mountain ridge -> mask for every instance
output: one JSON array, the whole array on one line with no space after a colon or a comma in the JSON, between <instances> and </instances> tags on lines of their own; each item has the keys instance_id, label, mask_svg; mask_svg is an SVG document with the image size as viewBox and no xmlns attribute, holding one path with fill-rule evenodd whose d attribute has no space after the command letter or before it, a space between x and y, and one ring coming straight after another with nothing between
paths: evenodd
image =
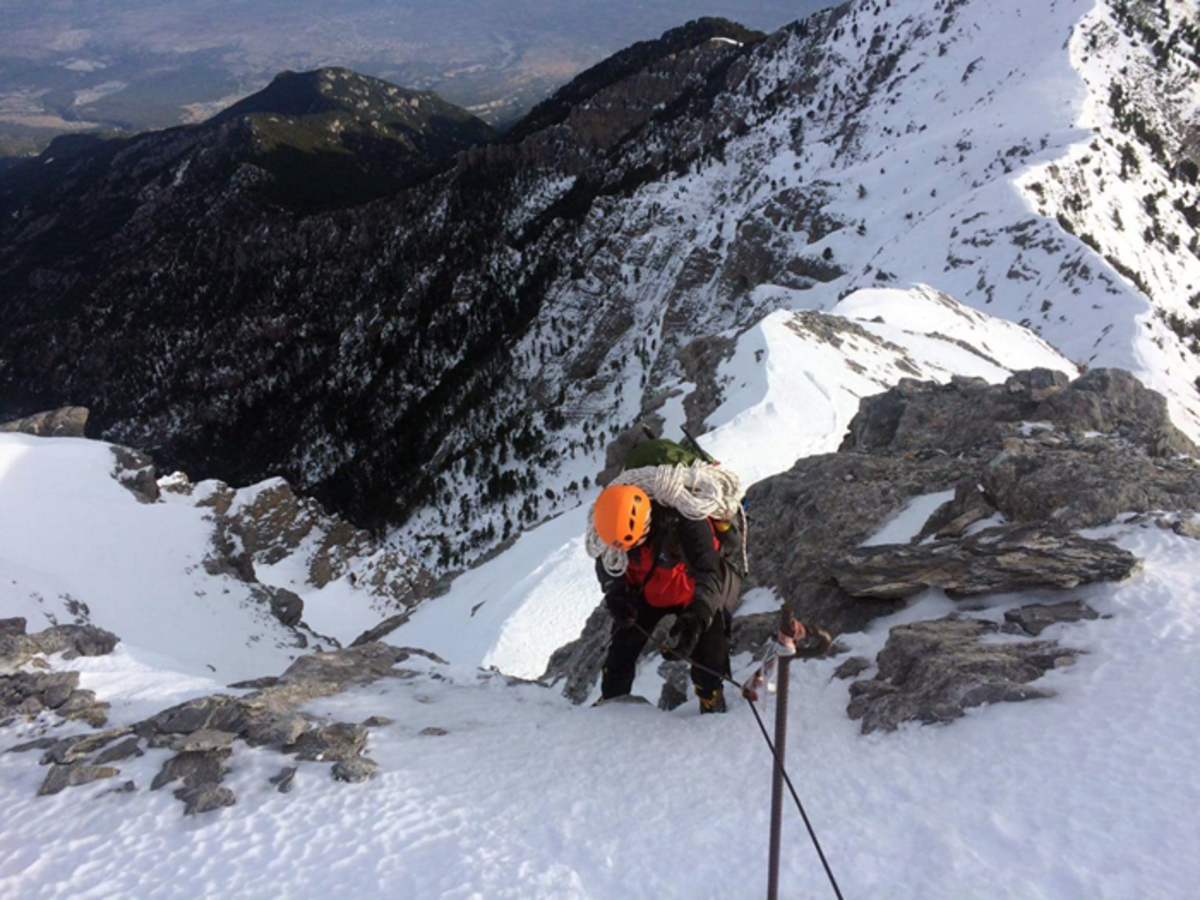
<instances>
[{"instance_id":1,"label":"mountain ridge","mask_svg":"<svg viewBox=\"0 0 1200 900\"><path fill-rule=\"evenodd\" d=\"M206 237L177 253L161 235L129 246L146 271L116 270L89 288L91 312L58 337L29 321L13 330L2 396L48 384L21 372L53 373L40 407L87 400L106 436L155 448L187 468L244 481L281 473L331 506L379 527L410 519L411 550L443 563L464 562L513 532L578 503L613 434L640 415L699 426L721 400L724 362L748 328L773 309L825 309L854 289L926 282L972 306L1033 326L1081 365L1124 365L1168 395L1177 424L1194 437L1200 425L1199 364L1184 342L1195 314L1172 286L1200 283L1188 218L1197 196L1174 157L1195 117L1182 92L1196 75L1185 35L1195 12L1171 0L1153 27L1179 36L1165 56L1145 45L1121 4L927 3L906 9L863 0L785 28L749 47L711 41L601 89L560 120L517 142L482 145L460 155L456 167L394 199L299 222L247 216L239 240L217 227L216 209L193 199L194 231ZM108 370L97 350L128 360L111 319L135 295L153 312L152 364L104 378L103 396L83 398ZM176 301L169 310L146 291L151 277ZM1109 102L1118 81L1129 98L1118 115ZM1114 203L1129 224L1124 233L1111 221ZM275 345L288 334L299 336L290 350ZM236 188L224 200L240 216Z\"/></svg>"}]
</instances>

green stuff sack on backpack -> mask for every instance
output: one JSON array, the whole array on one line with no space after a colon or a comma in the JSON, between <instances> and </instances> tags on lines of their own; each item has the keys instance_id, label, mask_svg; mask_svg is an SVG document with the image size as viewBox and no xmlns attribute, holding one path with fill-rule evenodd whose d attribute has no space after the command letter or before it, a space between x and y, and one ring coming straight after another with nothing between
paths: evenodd
<instances>
[{"instance_id":1,"label":"green stuff sack on backpack","mask_svg":"<svg viewBox=\"0 0 1200 900\"><path fill-rule=\"evenodd\" d=\"M623 463L623 470L664 465L672 465L689 466L701 458L698 454L674 441L664 438L643 441L633 448L626 457Z\"/></svg>"}]
</instances>

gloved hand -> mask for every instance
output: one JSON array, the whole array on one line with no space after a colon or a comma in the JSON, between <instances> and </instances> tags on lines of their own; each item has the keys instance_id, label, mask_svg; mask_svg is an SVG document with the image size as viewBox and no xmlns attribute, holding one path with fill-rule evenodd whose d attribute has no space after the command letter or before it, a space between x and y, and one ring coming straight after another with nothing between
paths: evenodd
<instances>
[{"instance_id":1,"label":"gloved hand","mask_svg":"<svg viewBox=\"0 0 1200 900\"><path fill-rule=\"evenodd\" d=\"M832 647L833 639L828 632L809 623L801 623L805 634L797 640L797 651L798 655L809 657L823 656Z\"/></svg>"},{"instance_id":2,"label":"gloved hand","mask_svg":"<svg viewBox=\"0 0 1200 900\"><path fill-rule=\"evenodd\" d=\"M632 627L637 617L637 607L628 595L621 591L605 594L604 601L606 608L613 619L614 623L619 630L625 628Z\"/></svg>"},{"instance_id":3,"label":"gloved hand","mask_svg":"<svg viewBox=\"0 0 1200 900\"><path fill-rule=\"evenodd\" d=\"M700 638L708 628L709 624L700 611L689 609L678 616L669 633L669 650L663 654L665 659L680 659L691 656Z\"/></svg>"}]
</instances>

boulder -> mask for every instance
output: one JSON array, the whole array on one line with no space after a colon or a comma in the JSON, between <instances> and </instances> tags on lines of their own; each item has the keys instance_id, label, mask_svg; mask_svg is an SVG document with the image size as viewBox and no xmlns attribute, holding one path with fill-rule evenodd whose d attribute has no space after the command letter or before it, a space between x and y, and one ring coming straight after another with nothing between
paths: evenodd
<instances>
[{"instance_id":1,"label":"boulder","mask_svg":"<svg viewBox=\"0 0 1200 900\"><path fill-rule=\"evenodd\" d=\"M877 656L878 672L874 679L853 682L850 687L849 717L862 722L862 733L894 730L905 722L944 723L963 716L966 709L989 703L1017 701L1054 696L1053 690L1029 684L1053 668L1071 664L1081 651L1065 648L1052 641L985 643L979 639L999 632L999 626L989 621L952 615L941 619L911 623L894 627L883 650Z\"/></svg>"},{"instance_id":2,"label":"boulder","mask_svg":"<svg viewBox=\"0 0 1200 900\"><path fill-rule=\"evenodd\" d=\"M336 723L331 725L310 730L300 735L294 744L284 747L284 752L294 754L299 760L320 761L326 762L348 760L359 755L363 748L368 734L367 729L360 725L348 723Z\"/></svg>"},{"instance_id":3,"label":"boulder","mask_svg":"<svg viewBox=\"0 0 1200 900\"><path fill-rule=\"evenodd\" d=\"M138 451L125 447L113 445L111 450L115 458L115 466L112 476L136 498L139 502L149 504L157 502L160 498L160 492L155 465L150 457Z\"/></svg>"},{"instance_id":4,"label":"boulder","mask_svg":"<svg viewBox=\"0 0 1200 900\"><path fill-rule=\"evenodd\" d=\"M95 764L100 765L119 761L133 757L140 757L145 755L139 746L139 737L132 736L100 752L94 760Z\"/></svg>"},{"instance_id":5,"label":"boulder","mask_svg":"<svg viewBox=\"0 0 1200 900\"><path fill-rule=\"evenodd\" d=\"M1007 625L1002 630L1012 633L1024 633L1036 637L1053 624L1070 623L1100 618L1098 612L1080 601L1065 601L1054 604L1032 604L1004 612Z\"/></svg>"},{"instance_id":6,"label":"boulder","mask_svg":"<svg viewBox=\"0 0 1200 900\"><path fill-rule=\"evenodd\" d=\"M225 771L223 763L230 756L230 750L191 752L182 752L168 760L152 781L151 790L158 790L176 780L182 780L185 787L194 788L218 785L223 779Z\"/></svg>"},{"instance_id":7,"label":"boulder","mask_svg":"<svg viewBox=\"0 0 1200 900\"><path fill-rule=\"evenodd\" d=\"M939 588L955 597L1047 587L1066 588L1102 581L1122 581L1141 567L1137 557L1112 543L1088 539L1072 533L1055 533L1040 525L1005 525L988 528L961 540L936 541L919 545L885 545L856 548L831 561L827 571L850 596L878 599L903 599L930 587Z\"/></svg>"},{"instance_id":8,"label":"boulder","mask_svg":"<svg viewBox=\"0 0 1200 900\"><path fill-rule=\"evenodd\" d=\"M86 784L99 780L114 777L120 773L117 769L106 766L84 765L56 765L51 768L38 791L38 796L44 796L56 794L68 787Z\"/></svg>"},{"instance_id":9,"label":"boulder","mask_svg":"<svg viewBox=\"0 0 1200 900\"><path fill-rule=\"evenodd\" d=\"M20 617L14 618L0 618L0 636L10 636L25 635L26 631L27 623L25 619Z\"/></svg>"},{"instance_id":10,"label":"boulder","mask_svg":"<svg viewBox=\"0 0 1200 900\"><path fill-rule=\"evenodd\" d=\"M18 433L46 437L65 437L84 438L89 409L82 407L64 407L58 409L3 423L0 423L0 433Z\"/></svg>"},{"instance_id":11,"label":"boulder","mask_svg":"<svg viewBox=\"0 0 1200 900\"><path fill-rule=\"evenodd\" d=\"M332 768L332 776L335 780L350 783L360 783L373 777L378 768L378 764L373 760L363 757L353 757L337 761Z\"/></svg>"},{"instance_id":12,"label":"boulder","mask_svg":"<svg viewBox=\"0 0 1200 900\"><path fill-rule=\"evenodd\" d=\"M268 782L275 785L279 793L289 793L292 789L295 775L298 771L296 767L285 767L276 775L271 777Z\"/></svg>"},{"instance_id":13,"label":"boulder","mask_svg":"<svg viewBox=\"0 0 1200 900\"><path fill-rule=\"evenodd\" d=\"M234 792L227 787L211 784L205 784L192 787L187 786L174 790L173 795L185 804L184 815L188 816L213 811L218 809L235 805L236 799Z\"/></svg>"},{"instance_id":14,"label":"boulder","mask_svg":"<svg viewBox=\"0 0 1200 900\"><path fill-rule=\"evenodd\" d=\"M58 625L32 635L0 632L0 669L15 669L39 654L50 655L62 652L67 659L81 656L95 657L112 653L120 639L114 634L91 625Z\"/></svg>"}]
</instances>

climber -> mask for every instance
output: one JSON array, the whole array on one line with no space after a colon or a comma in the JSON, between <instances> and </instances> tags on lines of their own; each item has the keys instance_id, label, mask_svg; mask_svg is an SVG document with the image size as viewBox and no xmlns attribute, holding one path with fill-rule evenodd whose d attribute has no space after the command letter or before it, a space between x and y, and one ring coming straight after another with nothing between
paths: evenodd
<instances>
[{"instance_id":1,"label":"climber","mask_svg":"<svg viewBox=\"0 0 1200 900\"><path fill-rule=\"evenodd\" d=\"M640 652L659 621L669 613L677 616L670 633L670 656L692 660L692 681L703 714L726 711L721 679L714 673L730 674L729 636L733 606L739 594L741 577L721 552L721 522L708 518L689 518L669 506L653 501L645 490L629 484L612 484L602 492L593 510L593 528L602 543L626 555L627 564L622 574L615 574L602 557L597 559L597 572L604 594L604 603L613 619L612 639L603 670L601 702L630 693Z\"/></svg>"}]
</instances>

